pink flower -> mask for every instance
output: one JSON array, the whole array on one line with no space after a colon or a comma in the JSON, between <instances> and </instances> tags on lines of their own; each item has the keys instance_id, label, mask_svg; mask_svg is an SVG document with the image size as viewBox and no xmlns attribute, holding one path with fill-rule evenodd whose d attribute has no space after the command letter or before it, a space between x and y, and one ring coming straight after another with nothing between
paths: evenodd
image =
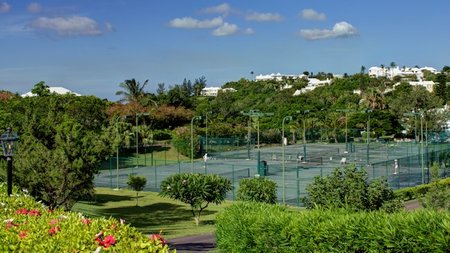
<instances>
[{"instance_id":1,"label":"pink flower","mask_svg":"<svg viewBox=\"0 0 450 253\"><path fill-rule=\"evenodd\" d=\"M28 213L28 209L24 208L25 209L20 209L16 210L15 214L16 213L17 214L21 214L26 215Z\"/></svg>"},{"instance_id":2,"label":"pink flower","mask_svg":"<svg viewBox=\"0 0 450 253\"><path fill-rule=\"evenodd\" d=\"M38 210L32 209L34 210L30 210L28 213L29 216L41 216L41 214Z\"/></svg>"},{"instance_id":3,"label":"pink flower","mask_svg":"<svg viewBox=\"0 0 450 253\"><path fill-rule=\"evenodd\" d=\"M151 240L155 242L158 241L160 241L161 242L163 246L167 244L167 241L159 234L152 234L150 237Z\"/></svg>"},{"instance_id":4,"label":"pink flower","mask_svg":"<svg viewBox=\"0 0 450 253\"><path fill-rule=\"evenodd\" d=\"M52 237L54 235L61 230L59 226L56 226L49 229L49 233Z\"/></svg>"},{"instance_id":5,"label":"pink flower","mask_svg":"<svg viewBox=\"0 0 450 253\"><path fill-rule=\"evenodd\" d=\"M54 219L50 221L49 224L50 225L52 226L58 223L58 220L56 219Z\"/></svg>"},{"instance_id":6,"label":"pink flower","mask_svg":"<svg viewBox=\"0 0 450 253\"><path fill-rule=\"evenodd\" d=\"M27 231L20 231L19 235L20 239L22 239L26 237L27 235Z\"/></svg>"},{"instance_id":7,"label":"pink flower","mask_svg":"<svg viewBox=\"0 0 450 253\"><path fill-rule=\"evenodd\" d=\"M82 223L86 225L92 224L90 223L93 222L89 219L82 219Z\"/></svg>"},{"instance_id":8,"label":"pink flower","mask_svg":"<svg viewBox=\"0 0 450 253\"><path fill-rule=\"evenodd\" d=\"M125 224L125 219L120 218L120 224L123 225Z\"/></svg>"}]
</instances>

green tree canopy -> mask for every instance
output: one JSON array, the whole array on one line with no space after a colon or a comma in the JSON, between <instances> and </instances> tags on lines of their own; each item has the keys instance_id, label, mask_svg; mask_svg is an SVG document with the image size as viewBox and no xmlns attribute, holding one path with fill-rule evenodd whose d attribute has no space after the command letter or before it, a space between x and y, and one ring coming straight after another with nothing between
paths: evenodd
<instances>
[{"instance_id":1,"label":"green tree canopy","mask_svg":"<svg viewBox=\"0 0 450 253\"><path fill-rule=\"evenodd\" d=\"M162 196L181 201L191 206L191 212L198 226L200 217L203 210L207 208L210 203L219 204L225 201L226 193L232 189L231 181L229 179L213 174L206 175L200 174L185 173L183 174L178 174L170 176L161 183L161 190L160 195Z\"/></svg>"}]
</instances>

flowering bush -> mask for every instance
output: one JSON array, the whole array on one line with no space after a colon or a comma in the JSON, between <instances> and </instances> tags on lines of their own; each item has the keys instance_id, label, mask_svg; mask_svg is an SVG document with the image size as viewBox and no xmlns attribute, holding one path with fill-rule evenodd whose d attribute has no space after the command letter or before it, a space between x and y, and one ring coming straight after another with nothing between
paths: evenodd
<instances>
[{"instance_id":1,"label":"flowering bush","mask_svg":"<svg viewBox=\"0 0 450 253\"><path fill-rule=\"evenodd\" d=\"M102 251L121 252L142 252L165 253L170 251L165 240L159 235L145 236L136 231L136 229L113 218L105 219L88 219L81 214L59 210L51 210L24 193L20 193L16 190L10 198L6 194L6 187L4 183L0 183L0 252L98 252Z\"/></svg>"}]
</instances>

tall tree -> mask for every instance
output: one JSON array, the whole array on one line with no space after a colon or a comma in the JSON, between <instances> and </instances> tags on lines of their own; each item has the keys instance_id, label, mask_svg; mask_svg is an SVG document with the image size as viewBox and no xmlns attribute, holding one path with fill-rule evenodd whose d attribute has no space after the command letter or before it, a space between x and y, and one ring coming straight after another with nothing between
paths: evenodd
<instances>
[{"instance_id":1,"label":"tall tree","mask_svg":"<svg viewBox=\"0 0 450 253\"><path fill-rule=\"evenodd\" d=\"M447 102L448 98L447 91L447 79L445 74L441 73L440 73L436 75L435 80L437 83L434 87L434 94L439 97L441 98L444 103Z\"/></svg>"},{"instance_id":2,"label":"tall tree","mask_svg":"<svg viewBox=\"0 0 450 253\"><path fill-rule=\"evenodd\" d=\"M36 94L38 96L46 96L50 95L50 93L49 86L44 83L46 82L42 81L34 85L34 88L31 90L32 94Z\"/></svg>"},{"instance_id":3,"label":"tall tree","mask_svg":"<svg viewBox=\"0 0 450 253\"><path fill-rule=\"evenodd\" d=\"M75 201L86 197L93 193L93 181L102 160L110 153L112 139L102 133L102 128L106 123L106 102L94 97L79 97L68 95L52 95L46 96L38 96L14 101L15 106L9 109L22 112L16 116L17 121L14 125L21 137L19 148L15 162L15 183L29 191L31 195L44 203L52 209L61 206L69 209Z\"/></svg>"},{"instance_id":4,"label":"tall tree","mask_svg":"<svg viewBox=\"0 0 450 253\"><path fill-rule=\"evenodd\" d=\"M149 80L148 79L142 84L138 82L133 78L134 79L126 80L118 85L118 86L124 90L116 91L116 95L121 96L123 97L119 100L122 102L138 102L147 94L144 90L145 86L147 85Z\"/></svg>"},{"instance_id":5,"label":"tall tree","mask_svg":"<svg viewBox=\"0 0 450 253\"><path fill-rule=\"evenodd\" d=\"M194 83L194 90L195 96L200 96L201 94L202 89L206 87L206 78L203 76L195 80Z\"/></svg>"}]
</instances>

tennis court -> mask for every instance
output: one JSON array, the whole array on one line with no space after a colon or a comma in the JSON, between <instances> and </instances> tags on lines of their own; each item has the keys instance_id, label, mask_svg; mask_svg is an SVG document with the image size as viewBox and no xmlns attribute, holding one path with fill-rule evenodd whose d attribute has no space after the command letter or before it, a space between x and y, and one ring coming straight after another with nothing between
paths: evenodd
<instances>
[{"instance_id":1,"label":"tennis court","mask_svg":"<svg viewBox=\"0 0 450 253\"><path fill-rule=\"evenodd\" d=\"M372 142L368 144L362 143L335 143L331 144L313 143L290 145L284 147L276 146L227 151L208 154L206 162L202 159L189 162L157 163L152 161L152 166L129 167L117 169L102 170L95 180L95 186L118 188L124 188L129 175L139 175L147 177L147 184L144 190L153 191L159 191L159 185L164 179L173 174L189 172L213 174L218 174L230 179L235 189L228 193L227 199L235 199L239 185L239 181L243 178L254 177L258 172L258 161L265 161L266 166L261 165L260 173L277 183L278 201L282 201L284 194L287 203L294 205L302 205L300 198L306 196L306 187L313 181L315 176L325 176L336 168L353 164L358 168L367 170L369 179L386 177L391 187L395 189L417 185L423 182L429 182L429 167L436 162L447 166L450 155L450 147L449 143L423 145L415 142ZM441 166L440 176L446 176L450 171L447 171L446 166Z\"/></svg>"}]
</instances>

